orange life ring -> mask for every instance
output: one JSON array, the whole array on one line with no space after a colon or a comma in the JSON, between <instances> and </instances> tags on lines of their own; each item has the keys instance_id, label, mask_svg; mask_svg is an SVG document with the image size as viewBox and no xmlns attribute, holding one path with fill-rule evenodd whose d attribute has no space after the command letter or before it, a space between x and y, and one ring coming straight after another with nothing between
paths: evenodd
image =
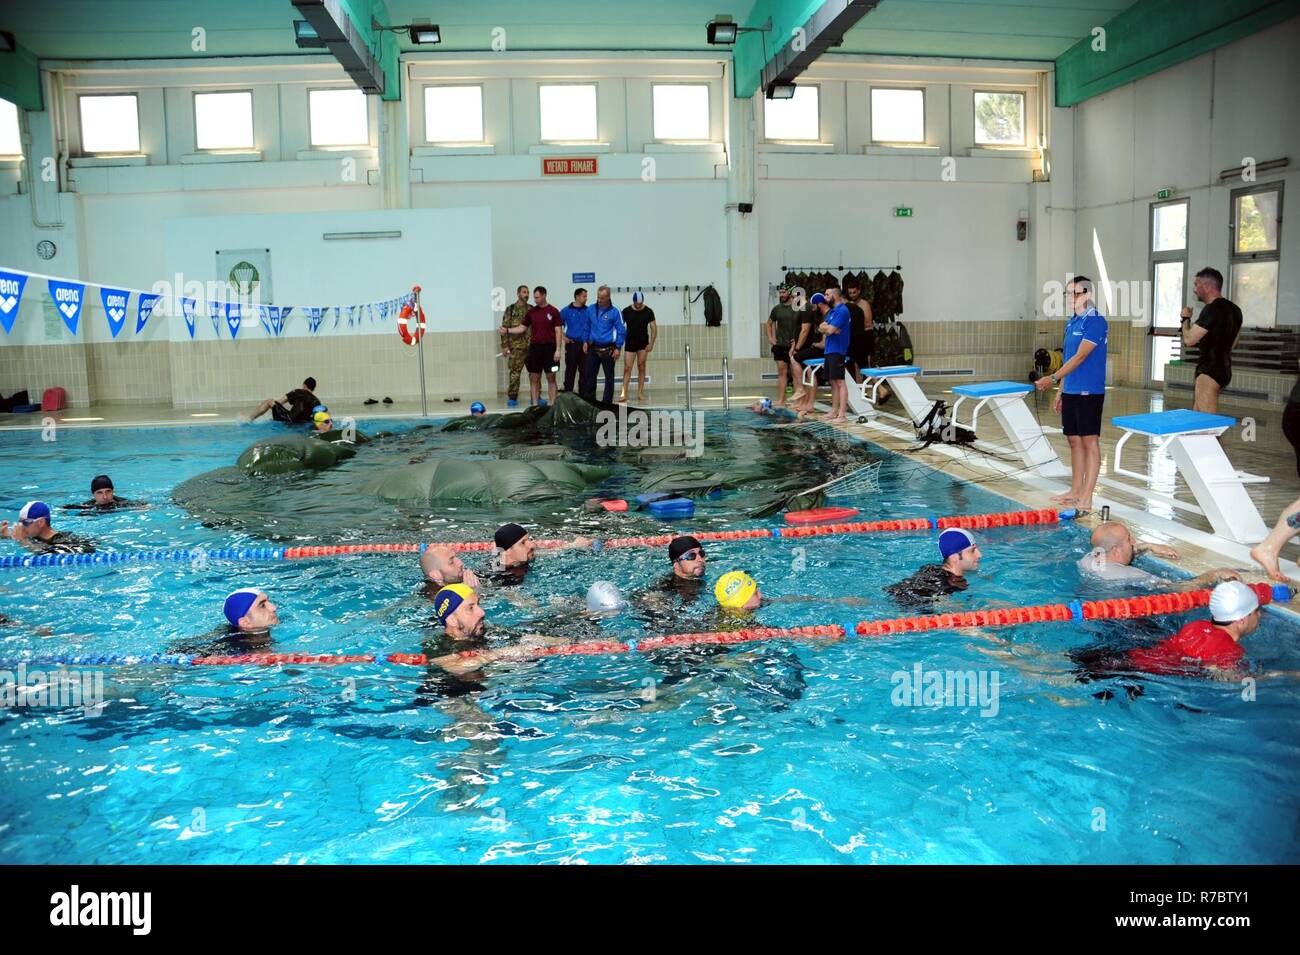
<instances>
[{"instance_id":1,"label":"orange life ring","mask_svg":"<svg viewBox=\"0 0 1300 955\"><path fill-rule=\"evenodd\" d=\"M409 303L402 307L398 319L398 333L404 343L408 345L413 345L418 343L425 333L426 327L426 318L421 305L418 311L418 317L416 321L410 324L414 325L413 333L408 325L409 320L416 315L416 309Z\"/></svg>"},{"instance_id":2,"label":"orange life ring","mask_svg":"<svg viewBox=\"0 0 1300 955\"><path fill-rule=\"evenodd\" d=\"M841 521L859 514L859 510L846 507L831 506L785 513L784 520L790 524L807 524L831 521Z\"/></svg>"}]
</instances>

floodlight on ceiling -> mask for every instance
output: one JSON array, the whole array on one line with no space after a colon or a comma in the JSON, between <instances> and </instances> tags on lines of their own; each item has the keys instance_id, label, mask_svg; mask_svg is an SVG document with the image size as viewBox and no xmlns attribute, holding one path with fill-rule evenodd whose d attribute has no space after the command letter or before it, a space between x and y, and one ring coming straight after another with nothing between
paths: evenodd
<instances>
[{"instance_id":1,"label":"floodlight on ceiling","mask_svg":"<svg viewBox=\"0 0 1300 955\"><path fill-rule=\"evenodd\" d=\"M707 42L711 45L734 45L737 41L739 33L748 32L769 32L772 27L772 22L770 17L761 25L757 27L743 27L735 23L729 15L717 15L707 25Z\"/></svg>"},{"instance_id":2,"label":"floodlight on ceiling","mask_svg":"<svg viewBox=\"0 0 1300 955\"><path fill-rule=\"evenodd\" d=\"M293 20L296 46L300 48L325 48L326 44L311 24L305 20Z\"/></svg>"},{"instance_id":3,"label":"floodlight on ceiling","mask_svg":"<svg viewBox=\"0 0 1300 955\"><path fill-rule=\"evenodd\" d=\"M426 24L409 26L409 37L412 44L419 45L433 45L441 43L440 29L438 25Z\"/></svg>"},{"instance_id":4,"label":"floodlight on ceiling","mask_svg":"<svg viewBox=\"0 0 1300 955\"><path fill-rule=\"evenodd\" d=\"M796 84L792 83L781 83L773 82L766 87L765 94L767 99L792 99L796 91Z\"/></svg>"}]
</instances>

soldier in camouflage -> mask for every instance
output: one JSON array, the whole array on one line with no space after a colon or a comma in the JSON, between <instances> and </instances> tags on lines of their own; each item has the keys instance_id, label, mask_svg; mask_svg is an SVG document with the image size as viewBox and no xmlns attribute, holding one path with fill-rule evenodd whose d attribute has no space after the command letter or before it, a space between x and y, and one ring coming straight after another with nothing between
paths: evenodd
<instances>
[{"instance_id":1,"label":"soldier in camouflage","mask_svg":"<svg viewBox=\"0 0 1300 955\"><path fill-rule=\"evenodd\" d=\"M508 335L505 329L522 325L530 307L529 298L530 288L526 285L520 285L517 290L517 301L506 308L499 331L502 339L501 352L509 361L508 406L515 407L517 403L520 381L531 339L531 332L515 335Z\"/></svg>"}]
</instances>

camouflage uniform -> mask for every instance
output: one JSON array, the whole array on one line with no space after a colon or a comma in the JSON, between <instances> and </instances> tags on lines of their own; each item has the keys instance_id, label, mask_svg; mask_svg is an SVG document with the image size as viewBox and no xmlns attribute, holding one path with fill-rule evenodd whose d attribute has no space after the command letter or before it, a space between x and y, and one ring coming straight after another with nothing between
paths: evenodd
<instances>
[{"instance_id":1,"label":"camouflage uniform","mask_svg":"<svg viewBox=\"0 0 1300 955\"><path fill-rule=\"evenodd\" d=\"M520 386L521 374L524 368L532 332L527 331L521 335L505 335L509 366L508 399L517 399ZM508 328L522 325L530 307L526 304L516 301L507 307L503 315L502 327Z\"/></svg>"}]
</instances>

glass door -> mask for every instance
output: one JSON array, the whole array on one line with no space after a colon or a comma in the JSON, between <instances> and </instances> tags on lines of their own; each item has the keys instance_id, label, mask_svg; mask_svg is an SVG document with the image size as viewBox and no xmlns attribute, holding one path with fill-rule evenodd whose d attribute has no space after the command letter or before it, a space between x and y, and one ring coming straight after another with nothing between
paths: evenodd
<instances>
[{"instance_id":1,"label":"glass door","mask_svg":"<svg viewBox=\"0 0 1300 955\"><path fill-rule=\"evenodd\" d=\"M1148 357L1148 379L1151 386L1164 383L1166 365L1181 356L1180 311L1186 302L1187 288L1187 247L1189 199L1182 199L1169 202L1152 204L1150 230L1150 270L1152 323Z\"/></svg>"}]
</instances>

